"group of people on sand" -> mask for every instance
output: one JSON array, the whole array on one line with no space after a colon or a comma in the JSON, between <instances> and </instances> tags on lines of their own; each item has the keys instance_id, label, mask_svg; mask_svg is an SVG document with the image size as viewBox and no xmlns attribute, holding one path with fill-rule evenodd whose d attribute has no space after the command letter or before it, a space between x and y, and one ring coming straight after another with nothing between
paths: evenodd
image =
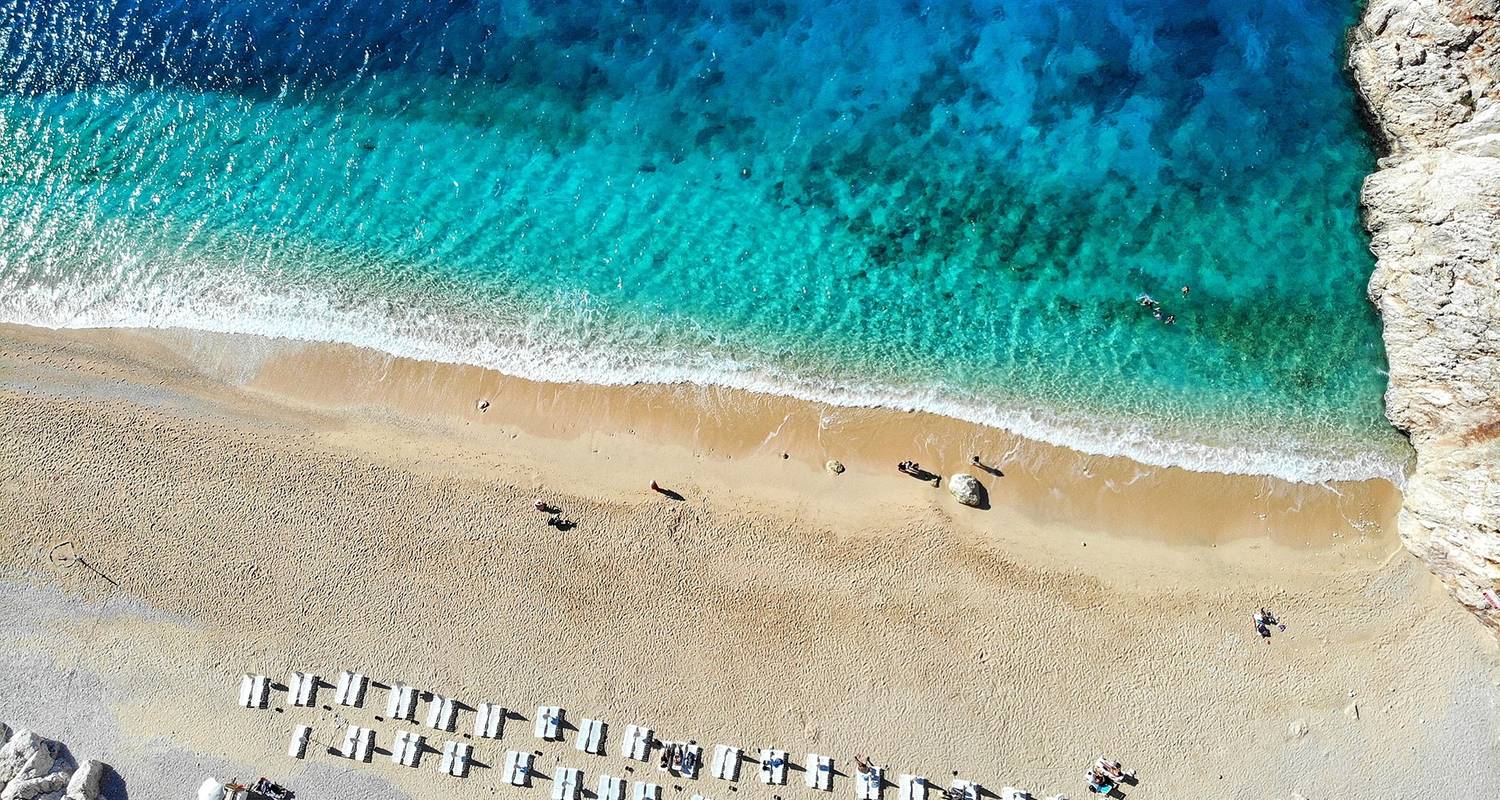
<instances>
[{"instance_id":1,"label":"group of people on sand","mask_svg":"<svg viewBox=\"0 0 1500 800\"><path fill-rule=\"evenodd\" d=\"M1175 315L1164 311L1160 302L1146 294L1141 294L1138 299L1140 306L1150 309L1155 319L1165 324L1170 325L1175 323ZM1186 298L1191 290L1185 284L1180 290L1182 297Z\"/></svg>"},{"instance_id":2,"label":"group of people on sand","mask_svg":"<svg viewBox=\"0 0 1500 800\"><path fill-rule=\"evenodd\" d=\"M665 743L662 749L660 764L661 768L678 775L694 775L699 767L698 760L699 756L681 743Z\"/></svg>"},{"instance_id":3,"label":"group of people on sand","mask_svg":"<svg viewBox=\"0 0 1500 800\"><path fill-rule=\"evenodd\" d=\"M561 509L541 499L535 499L534 508L538 511L549 515L547 525L563 531L569 530L574 527L576 523L561 516Z\"/></svg>"},{"instance_id":4,"label":"group of people on sand","mask_svg":"<svg viewBox=\"0 0 1500 800\"><path fill-rule=\"evenodd\" d=\"M1088 781L1088 788L1091 793L1102 795L1110 795L1123 783L1135 784L1136 780L1133 772L1124 772L1119 762L1100 757L1085 775Z\"/></svg>"}]
</instances>

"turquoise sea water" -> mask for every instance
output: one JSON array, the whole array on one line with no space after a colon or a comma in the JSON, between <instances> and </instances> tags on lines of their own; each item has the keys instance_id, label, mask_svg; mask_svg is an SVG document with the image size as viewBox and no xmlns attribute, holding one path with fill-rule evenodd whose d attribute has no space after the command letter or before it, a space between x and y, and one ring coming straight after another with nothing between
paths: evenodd
<instances>
[{"instance_id":1,"label":"turquoise sea water","mask_svg":"<svg viewBox=\"0 0 1500 800\"><path fill-rule=\"evenodd\" d=\"M363 344L405 355L488 366L528 377L599 382L692 381L779 392L832 402L929 409L1101 453L1123 453L1154 463L1313 480L1398 474L1406 450L1382 417L1383 360L1378 324L1362 293L1372 264L1357 218L1357 187L1374 160L1340 64L1353 5L1329 0L998 0L994 2L552 2L0 0L0 320L55 326L178 326ZM1169 326L1136 300L1157 297Z\"/></svg>"}]
</instances>

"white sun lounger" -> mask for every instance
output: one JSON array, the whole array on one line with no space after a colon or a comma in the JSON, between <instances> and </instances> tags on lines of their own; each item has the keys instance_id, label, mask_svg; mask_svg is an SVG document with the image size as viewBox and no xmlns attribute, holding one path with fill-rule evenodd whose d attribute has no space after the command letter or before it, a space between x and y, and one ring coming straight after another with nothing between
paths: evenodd
<instances>
[{"instance_id":1,"label":"white sun lounger","mask_svg":"<svg viewBox=\"0 0 1500 800\"><path fill-rule=\"evenodd\" d=\"M814 753L809 753L807 758L805 778L806 784L809 788L825 791L831 791L832 787L833 767L832 758Z\"/></svg>"},{"instance_id":2,"label":"white sun lounger","mask_svg":"<svg viewBox=\"0 0 1500 800\"><path fill-rule=\"evenodd\" d=\"M633 786L632 800L660 800L661 796L661 788L658 784L638 781Z\"/></svg>"},{"instance_id":3,"label":"white sun lounger","mask_svg":"<svg viewBox=\"0 0 1500 800\"><path fill-rule=\"evenodd\" d=\"M562 739L562 733L563 709L556 706L538 706L536 714L534 729L535 737L548 741L557 741Z\"/></svg>"},{"instance_id":4,"label":"white sun lounger","mask_svg":"<svg viewBox=\"0 0 1500 800\"><path fill-rule=\"evenodd\" d=\"M427 717L427 726L437 730L451 733L455 728L457 710L455 702L452 697L442 697L433 693Z\"/></svg>"},{"instance_id":5,"label":"white sun lounger","mask_svg":"<svg viewBox=\"0 0 1500 800\"><path fill-rule=\"evenodd\" d=\"M348 671L342 671L336 685L335 702L341 705L355 707L362 707L369 681L368 677L362 674Z\"/></svg>"},{"instance_id":6,"label":"white sun lounger","mask_svg":"<svg viewBox=\"0 0 1500 800\"><path fill-rule=\"evenodd\" d=\"M416 707L418 699L418 692L415 687L399 682L395 682L390 686L387 707L387 717L393 720L416 721Z\"/></svg>"},{"instance_id":7,"label":"white sun lounger","mask_svg":"<svg viewBox=\"0 0 1500 800\"><path fill-rule=\"evenodd\" d=\"M584 777L582 769L570 768L563 768L558 770L557 774L554 780L552 792L552 800L581 800Z\"/></svg>"},{"instance_id":8,"label":"white sun lounger","mask_svg":"<svg viewBox=\"0 0 1500 800\"><path fill-rule=\"evenodd\" d=\"M312 707L316 705L316 691L319 678L315 675L301 672L293 672L290 677L288 694L292 705L302 707Z\"/></svg>"},{"instance_id":9,"label":"white sun lounger","mask_svg":"<svg viewBox=\"0 0 1500 800\"><path fill-rule=\"evenodd\" d=\"M965 800L979 800L980 790L980 786L976 782L955 778L952 783L953 789L962 794Z\"/></svg>"},{"instance_id":10,"label":"white sun lounger","mask_svg":"<svg viewBox=\"0 0 1500 800\"><path fill-rule=\"evenodd\" d=\"M363 762L369 762L373 750L375 734L374 729L364 728L355 725L348 725L340 752L344 757Z\"/></svg>"},{"instance_id":11,"label":"white sun lounger","mask_svg":"<svg viewBox=\"0 0 1500 800\"><path fill-rule=\"evenodd\" d=\"M502 737L504 722L508 713L507 709L499 705L487 703L480 703L477 707L475 720L474 735L483 738L498 739Z\"/></svg>"},{"instance_id":12,"label":"white sun lounger","mask_svg":"<svg viewBox=\"0 0 1500 800\"><path fill-rule=\"evenodd\" d=\"M649 761L653 730L648 727L632 724L626 726L622 743L623 755L628 758L644 762Z\"/></svg>"},{"instance_id":13,"label":"white sun lounger","mask_svg":"<svg viewBox=\"0 0 1500 800\"><path fill-rule=\"evenodd\" d=\"M693 794L689 800L710 800L712 799L699 794Z\"/></svg>"},{"instance_id":14,"label":"white sun lounger","mask_svg":"<svg viewBox=\"0 0 1500 800\"><path fill-rule=\"evenodd\" d=\"M270 682L266 676L258 675L244 674L242 676L239 693L239 705L245 708L256 709L264 709L268 707Z\"/></svg>"},{"instance_id":15,"label":"white sun lounger","mask_svg":"<svg viewBox=\"0 0 1500 800\"><path fill-rule=\"evenodd\" d=\"M884 768L871 765L869 773L857 773L855 781L855 793L857 800L879 800L883 792L884 786Z\"/></svg>"},{"instance_id":16,"label":"white sun lounger","mask_svg":"<svg viewBox=\"0 0 1500 800\"><path fill-rule=\"evenodd\" d=\"M504 776L511 785L525 787L530 785L531 769L534 757L531 752L507 751Z\"/></svg>"},{"instance_id":17,"label":"white sun lounger","mask_svg":"<svg viewBox=\"0 0 1500 800\"><path fill-rule=\"evenodd\" d=\"M716 746L711 767L711 773L714 777L735 783L739 779L742 750L738 748L721 744Z\"/></svg>"},{"instance_id":18,"label":"white sun lounger","mask_svg":"<svg viewBox=\"0 0 1500 800\"><path fill-rule=\"evenodd\" d=\"M463 779L468 773L472 749L472 745L461 742L449 740L445 742L439 767L439 772Z\"/></svg>"},{"instance_id":19,"label":"white sun lounger","mask_svg":"<svg viewBox=\"0 0 1500 800\"><path fill-rule=\"evenodd\" d=\"M1033 796L1026 790L1013 787L1003 787L1000 794L1001 800L1034 800Z\"/></svg>"},{"instance_id":20,"label":"white sun lounger","mask_svg":"<svg viewBox=\"0 0 1500 800\"><path fill-rule=\"evenodd\" d=\"M304 759L311 738L312 726L308 725L299 725L294 728L288 749L288 756L297 759Z\"/></svg>"},{"instance_id":21,"label":"white sun lounger","mask_svg":"<svg viewBox=\"0 0 1500 800\"><path fill-rule=\"evenodd\" d=\"M623 800L626 779L614 777L605 774L600 774L597 784L597 800Z\"/></svg>"},{"instance_id":22,"label":"white sun lounger","mask_svg":"<svg viewBox=\"0 0 1500 800\"><path fill-rule=\"evenodd\" d=\"M603 754L605 723L599 720L585 718L581 721L575 743L576 749L583 752L599 755Z\"/></svg>"},{"instance_id":23,"label":"white sun lounger","mask_svg":"<svg viewBox=\"0 0 1500 800\"><path fill-rule=\"evenodd\" d=\"M928 784L926 777L918 775L902 774L899 777L900 800L927 800Z\"/></svg>"},{"instance_id":24,"label":"white sun lounger","mask_svg":"<svg viewBox=\"0 0 1500 800\"><path fill-rule=\"evenodd\" d=\"M760 772L762 782L769 785L782 785L786 784L787 764L787 755L785 751L762 748L760 752L761 767Z\"/></svg>"},{"instance_id":25,"label":"white sun lounger","mask_svg":"<svg viewBox=\"0 0 1500 800\"><path fill-rule=\"evenodd\" d=\"M406 731L399 731L395 733L391 754L391 759L393 763L411 767L418 767L425 740L424 735Z\"/></svg>"},{"instance_id":26,"label":"white sun lounger","mask_svg":"<svg viewBox=\"0 0 1500 800\"><path fill-rule=\"evenodd\" d=\"M702 763L702 748L698 745L686 742L663 741L662 745L665 750L675 746L682 749L682 766L681 770L673 769L670 765L658 767L659 771L668 772L692 779L696 779Z\"/></svg>"}]
</instances>

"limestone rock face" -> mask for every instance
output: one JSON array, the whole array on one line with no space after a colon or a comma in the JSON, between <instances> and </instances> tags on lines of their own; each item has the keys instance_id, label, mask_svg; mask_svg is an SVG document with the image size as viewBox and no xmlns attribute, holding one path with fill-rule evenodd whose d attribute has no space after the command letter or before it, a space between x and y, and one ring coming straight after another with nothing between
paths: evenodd
<instances>
[{"instance_id":1,"label":"limestone rock face","mask_svg":"<svg viewBox=\"0 0 1500 800\"><path fill-rule=\"evenodd\" d=\"M985 503L985 489L975 477L966 473L960 473L952 476L948 482L950 491L961 504L973 507L983 507Z\"/></svg>"},{"instance_id":2,"label":"limestone rock face","mask_svg":"<svg viewBox=\"0 0 1500 800\"><path fill-rule=\"evenodd\" d=\"M100 786L106 766L99 761L87 760L74 771L71 758L58 755L59 745L25 729L16 730L14 736L9 736L9 728L0 722L0 739L8 739L0 749L0 800L99 800Z\"/></svg>"},{"instance_id":3,"label":"limestone rock face","mask_svg":"<svg viewBox=\"0 0 1500 800\"><path fill-rule=\"evenodd\" d=\"M102 780L104 772L104 764L98 760L88 759L83 762L73 774L67 784L64 800L98 800Z\"/></svg>"},{"instance_id":4,"label":"limestone rock face","mask_svg":"<svg viewBox=\"0 0 1500 800\"><path fill-rule=\"evenodd\" d=\"M39 777L23 779L18 778L10 781L0 793L0 800L31 800L62 791L68 783L70 775L68 772L52 772Z\"/></svg>"},{"instance_id":5,"label":"limestone rock face","mask_svg":"<svg viewBox=\"0 0 1500 800\"><path fill-rule=\"evenodd\" d=\"M4 746L0 746L0 785L5 785L16 779L29 779L45 775L51 770L54 754L52 743L28 730L20 728Z\"/></svg>"},{"instance_id":6,"label":"limestone rock face","mask_svg":"<svg viewBox=\"0 0 1500 800\"><path fill-rule=\"evenodd\" d=\"M1485 595L1500 585L1500 380L1500 0L1371 0L1351 37L1350 66L1389 153L1363 185L1362 202L1377 264L1368 291L1382 318L1390 371L1386 400L1388 418L1409 434L1418 456L1397 524L1406 547L1425 560L1458 599L1491 627L1500 628L1500 608Z\"/></svg>"}]
</instances>

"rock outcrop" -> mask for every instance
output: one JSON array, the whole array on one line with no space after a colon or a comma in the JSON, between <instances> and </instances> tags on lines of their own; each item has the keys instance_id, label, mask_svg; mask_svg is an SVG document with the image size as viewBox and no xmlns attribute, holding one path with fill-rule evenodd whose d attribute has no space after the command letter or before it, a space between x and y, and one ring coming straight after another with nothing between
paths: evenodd
<instances>
[{"instance_id":1,"label":"rock outcrop","mask_svg":"<svg viewBox=\"0 0 1500 800\"><path fill-rule=\"evenodd\" d=\"M1500 600L1493 594L1500 581L1500 0L1371 0L1351 37L1349 64L1387 153L1363 185L1362 202L1377 264L1368 291L1382 318L1390 371L1386 399L1387 417L1409 435L1418 456L1397 525L1406 548L1424 559L1457 598L1491 627L1500 629Z\"/></svg>"},{"instance_id":2,"label":"rock outcrop","mask_svg":"<svg viewBox=\"0 0 1500 800\"><path fill-rule=\"evenodd\" d=\"M60 797L64 800L98 800L105 765L96 760L87 760L75 770L71 759L58 744L25 729L17 729L12 736L9 728L0 723L0 771L0 800L40 800Z\"/></svg>"},{"instance_id":3,"label":"rock outcrop","mask_svg":"<svg viewBox=\"0 0 1500 800\"><path fill-rule=\"evenodd\" d=\"M102 762L92 759L87 759L78 766L67 784L64 800L98 800L104 773L105 766Z\"/></svg>"}]
</instances>

